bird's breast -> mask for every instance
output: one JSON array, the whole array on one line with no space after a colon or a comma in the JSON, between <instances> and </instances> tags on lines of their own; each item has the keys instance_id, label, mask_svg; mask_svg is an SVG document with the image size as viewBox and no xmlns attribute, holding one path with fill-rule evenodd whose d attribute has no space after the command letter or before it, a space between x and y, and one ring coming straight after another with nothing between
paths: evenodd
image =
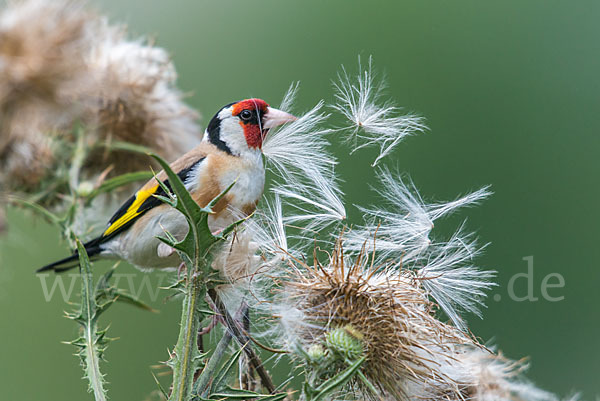
<instances>
[{"instance_id":1,"label":"bird's breast","mask_svg":"<svg viewBox=\"0 0 600 401\"><path fill-rule=\"evenodd\" d=\"M198 192L205 199L197 199L198 203L202 205L207 203L233 183L234 184L221 202L214 207L215 214L212 219L216 226L226 226L236 219L230 214L231 210L239 211L243 215L247 215L253 212L263 193L265 181L265 171L263 161L259 154L255 157L248 157L244 158L221 154L208 157L202 171L199 175Z\"/></svg>"},{"instance_id":2,"label":"bird's breast","mask_svg":"<svg viewBox=\"0 0 600 401\"><path fill-rule=\"evenodd\" d=\"M253 210L263 193L265 181L265 173L264 166L261 158L257 161L251 160L238 160L237 163L231 165L229 169L221 176L220 183L221 190L225 190L231 183L235 182L228 194L229 202L229 206L241 210L251 206Z\"/></svg>"}]
</instances>

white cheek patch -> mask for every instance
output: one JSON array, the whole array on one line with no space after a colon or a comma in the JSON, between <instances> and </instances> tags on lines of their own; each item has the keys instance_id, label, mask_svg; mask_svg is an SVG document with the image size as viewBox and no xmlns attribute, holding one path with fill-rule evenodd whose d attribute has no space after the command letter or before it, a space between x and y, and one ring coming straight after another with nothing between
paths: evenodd
<instances>
[{"instance_id":1,"label":"white cheek patch","mask_svg":"<svg viewBox=\"0 0 600 401\"><path fill-rule=\"evenodd\" d=\"M239 123L239 118L231 116L221 121L220 138L230 149L234 155L239 155L248 149L243 127Z\"/></svg>"}]
</instances>

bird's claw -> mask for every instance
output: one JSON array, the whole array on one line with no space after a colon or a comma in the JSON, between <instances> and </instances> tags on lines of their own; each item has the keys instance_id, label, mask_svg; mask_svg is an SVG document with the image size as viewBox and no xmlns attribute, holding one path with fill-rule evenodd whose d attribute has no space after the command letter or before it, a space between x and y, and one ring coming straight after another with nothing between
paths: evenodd
<instances>
[{"instance_id":1,"label":"bird's claw","mask_svg":"<svg viewBox=\"0 0 600 401\"><path fill-rule=\"evenodd\" d=\"M157 249L157 253L158 257L163 258L171 256L175 251L175 249L170 246L166 244L161 242L158 246Z\"/></svg>"}]
</instances>

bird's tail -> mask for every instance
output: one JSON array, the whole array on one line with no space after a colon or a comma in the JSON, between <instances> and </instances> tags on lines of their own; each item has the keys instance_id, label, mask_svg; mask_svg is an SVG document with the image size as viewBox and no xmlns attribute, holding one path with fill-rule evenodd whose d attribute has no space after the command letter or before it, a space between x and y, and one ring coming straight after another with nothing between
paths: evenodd
<instances>
[{"instance_id":1,"label":"bird's tail","mask_svg":"<svg viewBox=\"0 0 600 401\"><path fill-rule=\"evenodd\" d=\"M53 271L56 273L61 273L69 270L78 266L79 266L79 255L76 250L73 255L62 259L44 266L36 270L36 273L39 273L49 271ZM88 257L92 260L97 258L102 249L101 248L99 242L100 237L84 244Z\"/></svg>"}]
</instances>

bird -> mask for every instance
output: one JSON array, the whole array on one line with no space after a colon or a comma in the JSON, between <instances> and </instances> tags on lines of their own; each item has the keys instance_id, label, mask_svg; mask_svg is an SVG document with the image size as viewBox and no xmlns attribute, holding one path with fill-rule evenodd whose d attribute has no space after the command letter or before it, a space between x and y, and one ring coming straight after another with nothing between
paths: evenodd
<instances>
[{"instance_id":1,"label":"bird","mask_svg":"<svg viewBox=\"0 0 600 401\"><path fill-rule=\"evenodd\" d=\"M217 232L243 216L248 216L254 211L264 191L265 177L265 168L262 151L262 144L269 130L297 119L294 115L269 106L263 99L251 98L227 104L220 109L209 122L199 145L170 164L171 169L176 173L199 206L203 207L234 183L228 193L214 206L208 222L211 231ZM176 268L182 263L176 251L156 238L168 232L179 240L184 238L189 228L187 221L181 213L155 196L166 194L156 179L171 188L164 169L145 184L120 207L110 219L106 228L101 235L83 244L90 259L118 259L127 261L142 270ZM59 273L79 266L79 257L76 251L73 255L41 267L36 272L53 271Z\"/></svg>"}]
</instances>

